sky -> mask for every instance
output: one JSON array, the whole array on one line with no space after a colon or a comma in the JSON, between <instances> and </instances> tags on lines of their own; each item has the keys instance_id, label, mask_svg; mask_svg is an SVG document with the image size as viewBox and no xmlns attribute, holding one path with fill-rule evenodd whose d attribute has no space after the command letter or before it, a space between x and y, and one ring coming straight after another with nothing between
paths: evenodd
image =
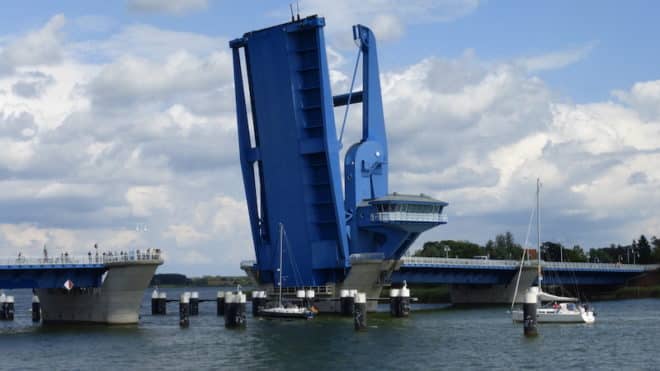
<instances>
[{"instance_id":1,"label":"sky","mask_svg":"<svg viewBox=\"0 0 660 371\"><path fill-rule=\"evenodd\" d=\"M545 2L458 0L360 0L300 0L301 16L317 14L326 18L325 31L333 94L345 93L349 88L356 51L350 26L359 22L370 27L377 37L390 160L390 190L405 193L424 193L448 202L449 223L423 234L412 249L429 240L458 239L482 243L510 230L519 243L525 241L537 177L542 179L542 239L596 248L615 243L627 244L642 234L660 236L660 50L654 47L660 24L655 18L660 6L654 2L566 1ZM180 272L192 276L211 274L240 274L239 262L254 258L238 159L231 59L228 41L250 31L290 20L288 1L134 0L107 2L71 1L48 2L27 0L3 4L3 20L0 24L0 257L39 256L45 243L51 251L85 255L96 242L103 249L125 250L158 246L167 260L158 272ZM343 147L358 139L360 110L351 110ZM336 122L344 111L335 111Z\"/></svg>"}]
</instances>

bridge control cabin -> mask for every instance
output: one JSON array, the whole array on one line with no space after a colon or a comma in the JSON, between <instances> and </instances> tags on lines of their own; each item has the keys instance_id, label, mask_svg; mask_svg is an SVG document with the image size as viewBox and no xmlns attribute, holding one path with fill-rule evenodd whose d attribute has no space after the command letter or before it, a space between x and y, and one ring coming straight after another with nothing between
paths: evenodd
<instances>
[{"instance_id":1,"label":"bridge control cabin","mask_svg":"<svg viewBox=\"0 0 660 371\"><path fill-rule=\"evenodd\" d=\"M442 214L444 207L449 205L445 202L437 200L423 194L418 196L393 193L387 196L365 201L359 206L359 210L365 209L369 210L371 223L425 223L446 224L448 220L446 215Z\"/></svg>"}]
</instances>

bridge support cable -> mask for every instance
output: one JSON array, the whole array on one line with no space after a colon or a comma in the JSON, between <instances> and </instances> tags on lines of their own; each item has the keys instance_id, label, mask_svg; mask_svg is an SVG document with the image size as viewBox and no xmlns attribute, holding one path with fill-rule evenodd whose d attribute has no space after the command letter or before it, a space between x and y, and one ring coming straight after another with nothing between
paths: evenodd
<instances>
[{"instance_id":1,"label":"bridge support cable","mask_svg":"<svg viewBox=\"0 0 660 371\"><path fill-rule=\"evenodd\" d=\"M340 148L343 146L342 141L350 106L352 103L351 99L353 94L353 90L358 68L360 59L362 52L361 48L359 46L358 49L350 87L347 97L346 109L345 110L339 138L338 140Z\"/></svg>"}]
</instances>

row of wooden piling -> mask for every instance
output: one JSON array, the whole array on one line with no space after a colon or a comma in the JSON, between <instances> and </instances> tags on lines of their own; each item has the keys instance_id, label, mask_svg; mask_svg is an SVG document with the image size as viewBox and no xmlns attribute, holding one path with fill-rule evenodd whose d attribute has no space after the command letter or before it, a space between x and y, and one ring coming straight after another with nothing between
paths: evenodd
<instances>
[{"instance_id":1,"label":"row of wooden piling","mask_svg":"<svg viewBox=\"0 0 660 371\"><path fill-rule=\"evenodd\" d=\"M15 314L15 300L14 296L8 296L3 293L0 293L0 320L5 321L13 321ZM41 322L41 308L39 299L37 295L33 295L32 300L32 322Z\"/></svg>"},{"instance_id":2,"label":"row of wooden piling","mask_svg":"<svg viewBox=\"0 0 660 371\"><path fill-rule=\"evenodd\" d=\"M198 292L185 292L181 294L179 300L168 300L165 292L159 292L156 289L152 294L151 311L153 315L167 315L167 302L179 301L179 323L181 327L188 327L190 322L190 316L195 316L199 314L199 303L212 300L203 300L199 298ZM246 323L246 295L239 290L235 292L229 292L219 291L216 298L217 316L223 316L227 328L245 327Z\"/></svg>"},{"instance_id":3,"label":"row of wooden piling","mask_svg":"<svg viewBox=\"0 0 660 371\"><path fill-rule=\"evenodd\" d=\"M167 302L179 302L179 311L180 327L189 327L190 316L195 316L199 314L199 303L213 300L203 300L199 298L198 292L183 292L178 300L167 300L167 293L153 290L151 308L152 315L167 315ZM240 291L234 292L219 291L216 298L217 316L223 316L225 320L225 326L229 328L236 327L242 327L246 325L246 315L245 311L246 301L246 295ZM366 293L344 289L340 293L340 315L353 317L354 327L358 331L367 329L367 300ZM390 289L390 314L394 317L407 317L410 313L410 291L405 285L402 289ZM262 309L268 304L268 297L266 291L253 291L252 296L252 313L256 318ZM311 307L314 302L314 290L298 290L295 297L300 300L307 306Z\"/></svg>"}]
</instances>

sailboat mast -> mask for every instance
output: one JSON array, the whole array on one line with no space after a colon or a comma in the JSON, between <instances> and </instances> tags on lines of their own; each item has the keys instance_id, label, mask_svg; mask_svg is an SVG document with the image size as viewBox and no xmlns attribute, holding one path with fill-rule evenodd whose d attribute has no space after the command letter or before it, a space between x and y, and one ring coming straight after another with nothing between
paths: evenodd
<instances>
[{"instance_id":1,"label":"sailboat mast","mask_svg":"<svg viewBox=\"0 0 660 371\"><path fill-rule=\"evenodd\" d=\"M541 257L541 249L540 226L540 191L541 185L540 178L537 178L537 187L536 196L537 206L536 204L537 212L537 235L538 267L538 284L540 290L542 278Z\"/></svg>"},{"instance_id":2,"label":"sailboat mast","mask_svg":"<svg viewBox=\"0 0 660 371\"><path fill-rule=\"evenodd\" d=\"M282 271L283 249L283 225L284 224L280 223L280 239L279 243L280 247L279 266L279 289L278 306L281 307L282 305Z\"/></svg>"}]
</instances>

